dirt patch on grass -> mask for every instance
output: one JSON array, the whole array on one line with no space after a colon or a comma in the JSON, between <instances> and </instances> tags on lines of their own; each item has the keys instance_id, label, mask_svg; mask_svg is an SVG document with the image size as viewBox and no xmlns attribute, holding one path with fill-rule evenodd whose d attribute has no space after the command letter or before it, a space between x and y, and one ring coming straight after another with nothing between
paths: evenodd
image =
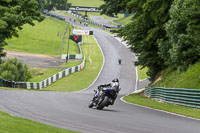
<instances>
[{"instance_id":1,"label":"dirt patch on grass","mask_svg":"<svg viewBox=\"0 0 200 133\"><path fill-rule=\"evenodd\" d=\"M50 68L61 69L65 69L58 66L62 65L62 64L66 61L59 58L60 57L55 57L46 55L38 54L34 54L21 52L6 50L3 51L7 53L6 57L3 58L3 60L5 60L9 58L16 58L24 64L25 64L29 66L35 67Z\"/></svg>"}]
</instances>

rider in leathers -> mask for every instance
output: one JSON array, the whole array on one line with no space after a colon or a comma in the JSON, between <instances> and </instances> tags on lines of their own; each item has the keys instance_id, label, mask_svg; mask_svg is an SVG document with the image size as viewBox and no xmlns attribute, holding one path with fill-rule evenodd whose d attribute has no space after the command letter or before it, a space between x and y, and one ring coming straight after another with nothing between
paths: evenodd
<instances>
[{"instance_id":1,"label":"rider in leathers","mask_svg":"<svg viewBox=\"0 0 200 133\"><path fill-rule=\"evenodd\" d=\"M113 105L116 99L118 94L121 89L119 83L119 79L115 78L117 79L113 79L111 83L106 84L102 85L101 84L98 88L97 96L98 94L98 93L103 86L103 88L107 87L116 91L116 95L115 98L114 98L112 103L110 104Z\"/></svg>"}]
</instances>

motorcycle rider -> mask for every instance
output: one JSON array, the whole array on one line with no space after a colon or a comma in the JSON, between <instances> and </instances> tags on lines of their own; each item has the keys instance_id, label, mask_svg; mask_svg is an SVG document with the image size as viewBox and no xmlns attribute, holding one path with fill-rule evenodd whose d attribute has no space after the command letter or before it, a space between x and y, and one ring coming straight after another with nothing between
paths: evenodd
<instances>
[{"instance_id":1,"label":"motorcycle rider","mask_svg":"<svg viewBox=\"0 0 200 133\"><path fill-rule=\"evenodd\" d=\"M120 79L116 78L111 81L113 82L110 82L110 83L98 86L97 92L96 92L95 96L99 96L98 95L102 88L103 88L107 87L116 91L116 95L113 100L111 104L112 105L113 105L116 99L118 94L121 89L119 84L119 80Z\"/></svg>"},{"instance_id":2,"label":"motorcycle rider","mask_svg":"<svg viewBox=\"0 0 200 133\"><path fill-rule=\"evenodd\" d=\"M111 81L113 82L106 84L98 86L100 87L109 87L109 88L114 90L118 93L121 89L120 90L119 80L120 79L116 78Z\"/></svg>"}]
</instances>

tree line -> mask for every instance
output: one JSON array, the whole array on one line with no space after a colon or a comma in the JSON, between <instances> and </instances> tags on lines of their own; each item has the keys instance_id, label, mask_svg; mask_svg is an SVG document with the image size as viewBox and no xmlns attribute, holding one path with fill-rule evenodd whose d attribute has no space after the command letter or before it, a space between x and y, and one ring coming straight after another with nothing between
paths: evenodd
<instances>
[{"instance_id":1,"label":"tree line","mask_svg":"<svg viewBox=\"0 0 200 133\"><path fill-rule=\"evenodd\" d=\"M149 75L151 80L154 80L159 73L163 70L167 68L171 68L174 70L179 70L183 71L187 69L190 65L196 63L200 58L200 0L135 0L104 0L105 4L101 5L102 14L112 15L116 15L120 12L127 12L134 15L133 16L130 23L124 27L119 31L119 35L125 39L133 52L138 56L138 61L134 64L144 67L148 67L149 69L147 74Z\"/></svg>"}]
</instances>

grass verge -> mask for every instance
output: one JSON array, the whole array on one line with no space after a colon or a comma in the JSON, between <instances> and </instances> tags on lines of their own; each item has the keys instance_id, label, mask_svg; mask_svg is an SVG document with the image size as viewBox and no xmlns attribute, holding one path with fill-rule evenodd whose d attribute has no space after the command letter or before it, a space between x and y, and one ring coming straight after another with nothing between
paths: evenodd
<instances>
[{"instance_id":1,"label":"grass verge","mask_svg":"<svg viewBox=\"0 0 200 133\"><path fill-rule=\"evenodd\" d=\"M148 78L147 74L146 74L148 70L148 68L143 68L143 70L141 66L137 66L138 75L138 79L141 80Z\"/></svg>"},{"instance_id":2,"label":"grass verge","mask_svg":"<svg viewBox=\"0 0 200 133\"><path fill-rule=\"evenodd\" d=\"M63 129L61 129L54 127L39 123L40 122L36 122L26 119L20 118L13 116L10 115L1 111L0 112L0 133L32 133L75 133L75 132Z\"/></svg>"},{"instance_id":3,"label":"grass verge","mask_svg":"<svg viewBox=\"0 0 200 133\"><path fill-rule=\"evenodd\" d=\"M124 100L130 103L131 103L144 106L152 108L161 110L174 113L186 116L200 119L200 109L191 108L182 106L175 105L171 104L163 103L156 101L146 97L142 96L140 92L139 94L131 94L128 96L124 97Z\"/></svg>"}]
</instances>

